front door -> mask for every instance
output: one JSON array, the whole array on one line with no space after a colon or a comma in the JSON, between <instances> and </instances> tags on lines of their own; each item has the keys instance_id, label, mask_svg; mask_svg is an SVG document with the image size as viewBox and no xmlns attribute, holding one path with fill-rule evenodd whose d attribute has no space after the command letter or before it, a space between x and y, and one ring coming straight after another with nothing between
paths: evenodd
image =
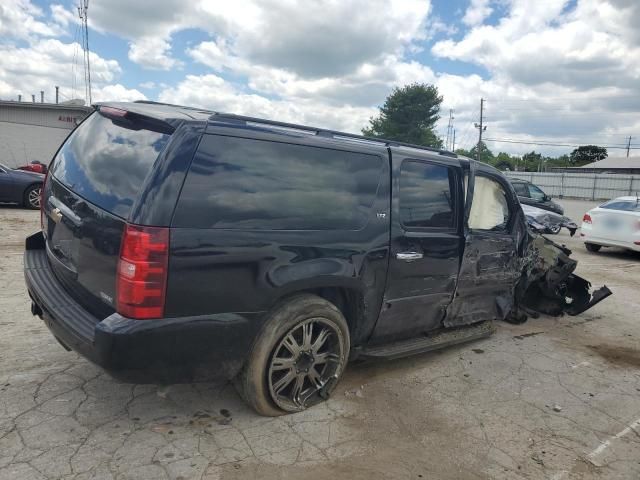
<instances>
[{"instance_id":1,"label":"front door","mask_svg":"<svg viewBox=\"0 0 640 480\"><path fill-rule=\"evenodd\" d=\"M459 161L453 159L421 160L402 155L401 150L393 152L391 247L386 290L380 315L372 341L391 341L409 337L441 327L445 312L454 292L462 247L462 226L463 206L462 171Z\"/></svg>"},{"instance_id":2,"label":"front door","mask_svg":"<svg viewBox=\"0 0 640 480\"><path fill-rule=\"evenodd\" d=\"M467 325L487 320L504 319L512 309L515 285L521 274L521 261L519 249L520 240L526 229L518 212L519 206L515 197L506 180L500 175L479 166L479 171L471 172L467 197L468 206L466 210L465 241L464 250L454 299L448 309L444 325L448 327Z\"/></svg>"}]
</instances>

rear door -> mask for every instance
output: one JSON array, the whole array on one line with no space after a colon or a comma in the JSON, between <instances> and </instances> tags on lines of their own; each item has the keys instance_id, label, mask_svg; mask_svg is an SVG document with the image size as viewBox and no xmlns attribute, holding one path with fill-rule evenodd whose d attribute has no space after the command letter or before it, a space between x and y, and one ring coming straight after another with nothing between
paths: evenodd
<instances>
[{"instance_id":1,"label":"rear door","mask_svg":"<svg viewBox=\"0 0 640 480\"><path fill-rule=\"evenodd\" d=\"M44 226L48 258L57 277L64 286L87 310L100 317L108 315L114 311L116 265L118 261L122 231L133 206L158 156L168 142L171 135L142 128L123 119L112 119L95 112L70 135L57 154L53 162L43 196Z\"/></svg>"},{"instance_id":2,"label":"rear door","mask_svg":"<svg viewBox=\"0 0 640 480\"><path fill-rule=\"evenodd\" d=\"M452 298L456 283L462 242L461 227L463 198L462 183L462 171L457 160L445 158L421 159L410 157L399 149L393 151L392 209L390 255L386 289L382 309L375 332L375 340L385 341L409 337L441 327L445 311Z\"/></svg>"},{"instance_id":3,"label":"rear door","mask_svg":"<svg viewBox=\"0 0 640 480\"><path fill-rule=\"evenodd\" d=\"M507 180L499 174L481 167L471 178L471 186L468 190L464 248L454 300L449 307L444 324L448 327L467 325L487 320L504 319L511 309L515 285L520 275L520 262L518 249L519 239L523 229L522 214L518 215L520 209Z\"/></svg>"}]
</instances>

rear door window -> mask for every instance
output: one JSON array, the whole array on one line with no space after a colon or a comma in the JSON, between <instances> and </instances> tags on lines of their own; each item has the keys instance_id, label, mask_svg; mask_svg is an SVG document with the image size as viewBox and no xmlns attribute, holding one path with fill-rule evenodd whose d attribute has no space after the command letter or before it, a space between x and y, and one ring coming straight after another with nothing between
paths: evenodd
<instances>
[{"instance_id":1,"label":"rear door window","mask_svg":"<svg viewBox=\"0 0 640 480\"><path fill-rule=\"evenodd\" d=\"M453 170L445 166L418 161L404 161L401 166L399 196L400 218L403 225L409 228L442 228L453 229L455 225L454 203L455 177Z\"/></svg>"},{"instance_id":2,"label":"rear door window","mask_svg":"<svg viewBox=\"0 0 640 480\"><path fill-rule=\"evenodd\" d=\"M94 113L74 131L57 154L51 172L54 177L74 192L95 205L124 219L128 216L144 181L158 156L169 140L170 135L143 129L135 130L117 125L107 118L98 113Z\"/></svg>"},{"instance_id":3,"label":"rear door window","mask_svg":"<svg viewBox=\"0 0 640 480\"><path fill-rule=\"evenodd\" d=\"M356 230L362 228L369 219L371 207L377 192L382 168L382 158L374 155L286 143L205 134L186 178L174 217L173 226L199 228L285 230L318 230L335 229Z\"/></svg>"}]
</instances>

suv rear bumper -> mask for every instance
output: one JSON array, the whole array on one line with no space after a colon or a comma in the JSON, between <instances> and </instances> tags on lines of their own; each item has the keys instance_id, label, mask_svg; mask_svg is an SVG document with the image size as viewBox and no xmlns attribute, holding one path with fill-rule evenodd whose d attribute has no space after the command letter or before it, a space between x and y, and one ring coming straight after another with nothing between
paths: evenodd
<instances>
[{"instance_id":1,"label":"suv rear bumper","mask_svg":"<svg viewBox=\"0 0 640 480\"><path fill-rule=\"evenodd\" d=\"M32 301L32 313L41 317L53 334L64 346L74 350L111 373L115 377L123 380L149 383L161 381L186 381L217 378L232 378L240 370L250 349L260 314L230 313L190 317L178 317L153 320L133 320L115 313L104 319L96 318L75 301L59 283L48 262L43 235L39 232L27 238L24 256L24 272L26 285Z\"/></svg>"}]
</instances>

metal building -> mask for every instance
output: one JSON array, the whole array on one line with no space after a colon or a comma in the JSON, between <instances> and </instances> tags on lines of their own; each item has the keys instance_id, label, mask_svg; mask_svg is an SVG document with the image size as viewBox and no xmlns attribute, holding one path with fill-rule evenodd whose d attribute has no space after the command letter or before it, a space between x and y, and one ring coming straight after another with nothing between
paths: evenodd
<instances>
[{"instance_id":1,"label":"metal building","mask_svg":"<svg viewBox=\"0 0 640 480\"><path fill-rule=\"evenodd\" d=\"M59 104L7 101L0 101L0 163L13 167L28 164L35 160L48 164L54 154L60 145L77 123L85 117L91 109L82 105L72 104Z\"/></svg>"}]
</instances>

